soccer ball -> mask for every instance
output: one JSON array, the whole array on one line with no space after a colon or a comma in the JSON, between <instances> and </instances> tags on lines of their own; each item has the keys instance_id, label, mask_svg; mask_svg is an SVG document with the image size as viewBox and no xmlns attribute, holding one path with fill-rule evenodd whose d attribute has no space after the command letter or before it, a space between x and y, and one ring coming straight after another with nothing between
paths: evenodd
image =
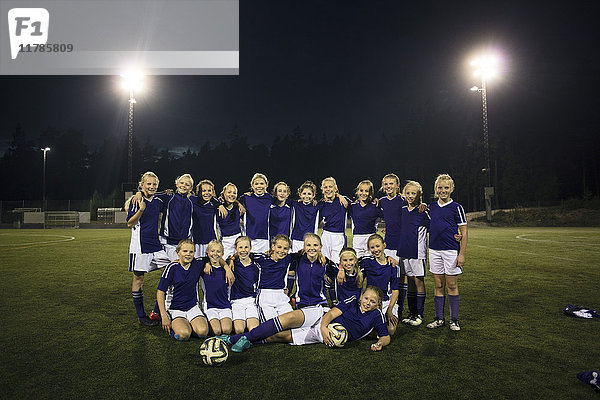
<instances>
[{"instance_id":1,"label":"soccer ball","mask_svg":"<svg viewBox=\"0 0 600 400\"><path fill-rule=\"evenodd\" d=\"M209 366L217 366L222 364L228 359L229 353L226 343L222 340L216 337L212 337L205 340L202 344L200 348L200 355L203 363Z\"/></svg>"},{"instance_id":2,"label":"soccer ball","mask_svg":"<svg viewBox=\"0 0 600 400\"><path fill-rule=\"evenodd\" d=\"M336 348L337 347L343 347L348 339L348 334L346 329L339 323L330 323L327 327L330 331L330 337Z\"/></svg>"}]
</instances>

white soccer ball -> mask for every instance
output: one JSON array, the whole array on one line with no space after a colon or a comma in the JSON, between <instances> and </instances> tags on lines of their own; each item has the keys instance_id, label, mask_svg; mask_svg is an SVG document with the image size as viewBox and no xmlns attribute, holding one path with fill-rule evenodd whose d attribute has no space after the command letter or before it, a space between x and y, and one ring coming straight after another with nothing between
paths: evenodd
<instances>
[{"instance_id":1,"label":"white soccer ball","mask_svg":"<svg viewBox=\"0 0 600 400\"><path fill-rule=\"evenodd\" d=\"M343 347L348 339L348 334L346 329L339 323L330 323L327 327L330 331L330 337L336 348L337 347Z\"/></svg>"},{"instance_id":2,"label":"white soccer ball","mask_svg":"<svg viewBox=\"0 0 600 400\"><path fill-rule=\"evenodd\" d=\"M209 366L218 366L224 363L228 359L229 353L226 343L222 340L216 337L212 337L205 340L202 344L200 348L200 355L203 363Z\"/></svg>"}]
</instances>

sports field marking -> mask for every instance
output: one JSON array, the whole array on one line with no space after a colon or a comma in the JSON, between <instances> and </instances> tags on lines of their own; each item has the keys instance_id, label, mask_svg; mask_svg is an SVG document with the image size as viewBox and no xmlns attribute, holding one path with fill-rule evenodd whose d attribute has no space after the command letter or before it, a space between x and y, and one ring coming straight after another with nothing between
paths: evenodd
<instances>
[{"instance_id":1,"label":"sports field marking","mask_svg":"<svg viewBox=\"0 0 600 400\"><path fill-rule=\"evenodd\" d=\"M539 256L553 258L561 260L572 261L579 262L580 260L570 258L554 256L545 254L541 254L530 252L521 251L517 251L516 253L534 256ZM508 251L507 249L501 248L492 247L480 245L474 245L474 246L482 248L495 250L502 251Z\"/></svg>"},{"instance_id":2,"label":"sports field marking","mask_svg":"<svg viewBox=\"0 0 600 400\"><path fill-rule=\"evenodd\" d=\"M529 235L523 234L521 235L517 235L516 238L521 240L537 242L561 243L572 245L580 245L588 247L591 246L600 246L600 243L593 243L590 241L591 237L577 237L571 236L567 238L574 239L583 239L588 241L584 243L580 241L571 241L563 239L559 240L543 239L534 239L525 237Z\"/></svg>"},{"instance_id":3,"label":"sports field marking","mask_svg":"<svg viewBox=\"0 0 600 400\"><path fill-rule=\"evenodd\" d=\"M32 234L10 234L3 234L0 236L9 236L13 238L17 236L38 237L55 237L60 239L31 242L20 243L16 243L0 244L0 247L8 247L18 249L38 246L45 245L52 245L66 242L71 241L76 239L72 236L61 235L39 234L38 235Z\"/></svg>"}]
</instances>

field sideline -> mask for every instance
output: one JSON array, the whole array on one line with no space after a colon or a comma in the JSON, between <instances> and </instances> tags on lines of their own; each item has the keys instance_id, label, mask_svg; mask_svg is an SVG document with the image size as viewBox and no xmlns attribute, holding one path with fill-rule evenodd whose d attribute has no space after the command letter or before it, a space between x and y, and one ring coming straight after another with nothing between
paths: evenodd
<instances>
[{"instance_id":1,"label":"field sideline","mask_svg":"<svg viewBox=\"0 0 600 400\"><path fill-rule=\"evenodd\" d=\"M526 399L548 398L573 399L598 399L598 394L575 378L577 372L600 368L599 321L565 317L561 311L568 302L600 309L600 228L471 228L464 275L458 280L461 294L461 332L450 332L447 326L431 332L424 327L400 326L389 347L377 354L369 351L370 340L353 343L342 349L329 349L321 345L298 347L283 345L257 346L242 354L233 354L222 368L204 367L196 353L202 341L176 342L159 328L138 327L131 298L131 277L126 267L130 230L0 230L1 299L2 321L0 332L0 398L12 399L39 398L228 398L245 399L258 396L263 399L374 398ZM159 273L148 274L144 288L147 312L153 305ZM433 319L433 278L427 277L426 321Z\"/></svg>"}]
</instances>

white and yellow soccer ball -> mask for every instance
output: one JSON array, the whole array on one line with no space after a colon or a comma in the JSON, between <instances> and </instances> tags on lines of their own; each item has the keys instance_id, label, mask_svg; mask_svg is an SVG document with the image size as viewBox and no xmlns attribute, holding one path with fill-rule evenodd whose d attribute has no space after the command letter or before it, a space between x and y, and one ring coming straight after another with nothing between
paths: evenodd
<instances>
[{"instance_id":1,"label":"white and yellow soccer ball","mask_svg":"<svg viewBox=\"0 0 600 400\"><path fill-rule=\"evenodd\" d=\"M216 337L212 337L205 340L202 344L200 348L200 355L203 363L209 366L218 366L224 363L228 359L229 353L226 343L222 340Z\"/></svg>"},{"instance_id":2,"label":"white and yellow soccer ball","mask_svg":"<svg viewBox=\"0 0 600 400\"><path fill-rule=\"evenodd\" d=\"M330 323L327 327L330 331L330 337L336 348L337 347L343 347L348 339L348 334L346 329L339 323Z\"/></svg>"}]
</instances>

